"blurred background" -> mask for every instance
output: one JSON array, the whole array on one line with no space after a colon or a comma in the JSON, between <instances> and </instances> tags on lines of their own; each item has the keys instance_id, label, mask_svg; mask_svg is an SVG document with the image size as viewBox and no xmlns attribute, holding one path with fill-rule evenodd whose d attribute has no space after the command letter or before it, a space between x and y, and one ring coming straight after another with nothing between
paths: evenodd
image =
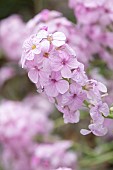
<instances>
[{"instance_id":1,"label":"blurred background","mask_svg":"<svg viewBox=\"0 0 113 170\"><path fill-rule=\"evenodd\" d=\"M38 20L37 27L42 23L50 25L54 27L54 24L61 24L60 29L69 36L70 35L68 42L76 51L80 61L84 63L86 71L89 77L99 80L107 85L109 95L105 99L111 107L113 103L113 21L107 22L108 20L107 16L109 12L112 19L113 11L109 6L110 10L106 9L103 14L99 14L98 8L95 7L90 9L90 5L85 8L90 12L85 15L84 9L81 13L82 9L76 4L70 5L72 1L64 0L61 1L57 0L7 0L9 1L0 0L0 170L54 170L59 167L68 167L74 170L100 170L101 168L104 170L113 170L113 119L106 119L105 125L108 126L108 134L103 137L97 137L92 134L83 137L80 133L80 129L88 124L89 120L87 110L81 111L81 121L77 124L64 124L62 116L62 113L58 112L54 106L43 96L37 93L35 85L29 80L26 71L21 68L20 61L22 50L22 45L27 36L32 32L34 25L30 21L35 20L35 16L40 14L45 9L58 11L63 13L54 18L63 18L61 21L56 22L51 14L49 20L43 19ZM71 34L76 36L71 38ZM66 20L62 17L68 18ZM111 5L113 4L112 0Z\"/></svg>"}]
</instances>

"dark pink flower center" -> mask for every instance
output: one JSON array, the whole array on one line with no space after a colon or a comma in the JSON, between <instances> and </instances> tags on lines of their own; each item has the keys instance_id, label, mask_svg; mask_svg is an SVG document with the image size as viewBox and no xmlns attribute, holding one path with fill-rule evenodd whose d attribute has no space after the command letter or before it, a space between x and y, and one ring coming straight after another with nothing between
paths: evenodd
<instances>
[{"instance_id":1,"label":"dark pink flower center","mask_svg":"<svg viewBox=\"0 0 113 170\"><path fill-rule=\"evenodd\" d=\"M51 79L52 82L55 83L58 81L55 79Z\"/></svg>"},{"instance_id":2,"label":"dark pink flower center","mask_svg":"<svg viewBox=\"0 0 113 170\"><path fill-rule=\"evenodd\" d=\"M64 58L61 63L64 65L68 64L67 63L67 62Z\"/></svg>"},{"instance_id":3,"label":"dark pink flower center","mask_svg":"<svg viewBox=\"0 0 113 170\"><path fill-rule=\"evenodd\" d=\"M80 72L80 68L78 66L77 71Z\"/></svg>"},{"instance_id":4,"label":"dark pink flower center","mask_svg":"<svg viewBox=\"0 0 113 170\"><path fill-rule=\"evenodd\" d=\"M77 96L77 94L73 94L73 98L76 98Z\"/></svg>"},{"instance_id":5,"label":"dark pink flower center","mask_svg":"<svg viewBox=\"0 0 113 170\"><path fill-rule=\"evenodd\" d=\"M36 66L33 67L38 71L40 71L40 69Z\"/></svg>"}]
</instances>

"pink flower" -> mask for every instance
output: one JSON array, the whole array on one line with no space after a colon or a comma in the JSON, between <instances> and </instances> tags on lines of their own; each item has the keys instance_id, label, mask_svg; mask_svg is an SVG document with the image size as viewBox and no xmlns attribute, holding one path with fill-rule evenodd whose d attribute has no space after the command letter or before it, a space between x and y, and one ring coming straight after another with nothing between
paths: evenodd
<instances>
[{"instance_id":1,"label":"pink flower","mask_svg":"<svg viewBox=\"0 0 113 170\"><path fill-rule=\"evenodd\" d=\"M107 128L105 127L101 124L91 124L90 123L89 128L91 130L81 129L80 133L81 131L81 134L86 135L90 134L92 132L94 135L99 136L104 136L107 132Z\"/></svg>"},{"instance_id":2,"label":"pink flower","mask_svg":"<svg viewBox=\"0 0 113 170\"><path fill-rule=\"evenodd\" d=\"M69 141L60 141L60 142L45 144L39 144L36 149L35 152L34 156L33 167L35 167L34 169L36 168L37 170L37 167L42 170L50 170L55 169L59 167L70 167L76 169L76 161L77 157L76 157L75 153L74 153L71 151L67 151L71 146L71 142Z\"/></svg>"},{"instance_id":3,"label":"pink flower","mask_svg":"<svg viewBox=\"0 0 113 170\"><path fill-rule=\"evenodd\" d=\"M7 18L0 21L0 49L1 47L3 51L7 58L13 61L14 59L14 61L18 61L20 59L22 48L22 44L25 38L26 38L24 34L25 24L22 20L21 16L13 14L14 15L12 15Z\"/></svg>"},{"instance_id":4,"label":"pink flower","mask_svg":"<svg viewBox=\"0 0 113 170\"><path fill-rule=\"evenodd\" d=\"M75 84L77 85L71 84L70 87L69 93L68 91L64 96L63 94L63 98L62 102L64 105L68 105L70 109L70 110L74 111L80 109L83 103L83 102L86 98L86 94L79 85Z\"/></svg>"},{"instance_id":5,"label":"pink flower","mask_svg":"<svg viewBox=\"0 0 113 170\"><path fill-rule=\"evenodd\" d=\"M90 101L95 103L96 101L100 101L101 99L101 93L99 92L106 93L107 93L107 89L105 85L102 83L92 79L91 80L87 80L87 82L85 86L84 87L86 88L87 92L87 96L89 100L92 100Z\"/></svg>"},{"instance_id":6,"label":"pink flower","mask_svg":"<svg viewBox=\"0 0 113 170\"><path fill-rule=\"evenodd\" d=\"M82 85L84 85L85 81L86 83L87 77L84 70L84 65L83 64L78 62L77 66L76 67L73 72L72 79L78 83Z\"/></svg>"},{"instance_id":7,"label":"pink flower","mask_svg":"<svg viewBox=\"0 0 113 170\"><path fill-rule=\"evenodd\" d=\"M0 70L0 85L1 87L4 83L6 81L11 78L15 75L15 73L13 69L14 68L12 68L8 66L3 66L5 67L1 67Z\"/></svg>"},{"instance_id":8,"label":"pink flower","mask_svg":"<svg viewBox=\"0 0 113 170\"><path fill-rule=\"evenodd\" d=\"M69 88L69 83L65 80L63 80L61 75L60 72L52 72L52 73L49 77L47 81L45 83L45 91L48 96L54 97L58 96L59 92L61 94L64 94Z\"/></svg>"},{"instance_id":9,"label":"pink flower","mask_svg":"<svg viewBox=\"0 0 113 170\"><path fill-rule=\"evenodd\" d=\"M22 57L22 61L21 59L22 62L22 64L23 66L26 60L33 60L36 54L39 54L41 52L41 48L38 40L32 36L31 37L24 41L23 48L24 51Z\"/></svg>"},{"instance_id":10,"label":"pink flower","mask_svg":"<svg viewBox=\"0 0 113 170\"><path fill-rule=\"evenodd\" d=\"M38 63L37 65L34 61L34 66L31 67L28 72L28 76L30 80L34 83L42 84L41 83L42 77L46 77L44 76L48 73L46 72L44 72L43 69L42 65Z\"/></svg>"},{"instance_id":11,"label":"pink flower","mask_svg":"<svg viewBox=\"0 0 113 170\"><path fill-rule=\"evenodd\" d=\"M63 116L64 120L64 123L78 123L80 118L80 112L78 111L70 111L69 109L65 109Z\"/></svg>"},{"instance_id":12,"label":"pink flower","mask_svg":"<svg viewBox=\"0 0 113 170\"><path fill-rule=\"evenodd\" d=\"M64 122L66 123L70 122L71 123L76 123L79 121L80 113L79 111L85 104L88 108L92 106L90 113L93 122L93 126L89 125L89 129L91 130L86 133L94 132L92 133L99 135L104 134L103 129L104 116L108 116L109 110L107 104L100 102L102 97L101 93L106 93L107 89L105 85L93 79L89 80L84 70L84 65L78 61L75 57L75 53L71 47L65 43L65 38L64 34L57 32L51 34L43 27L41 31L37 32L39 33L33 36L39 44L38 44L41 48L41 53L37 54L35 58L29 61L29 59L26 59L24 67L26 67L29 71L28 75L31 80L35 83L39 91L44 93L48 98L48 100L55 104L59 111L63 113ZM95 129L99 127L102 129L100 131ZM26 63L32 63L30 65ZM56 39L56 34L58 36ZM24 56L27 57L27 54ZM24 55L24 51L23 54Z\"/></svg>"},{"instance_id":13,"label":"pink flower","mask_svg":"<svg viewBox=\"0 0 113 170\"><path fill-rule=\"evenodd\" d=\"M102 116L103 114L106 118L109 114L109 108L107 104L108 103L102 103L102 101L101 101L96 104L94 105L96 106L91 107L90 112L90 114L93 120L93 122L98 123L96 122L100 123L103 123L104 121L104 117Z\"/></svg>"},{"instance_id":14,"label":"pink flower","mask_svg":"<svg viewBox=\"0 0 113 170\"><path fill-rule=\"evenodd\" d=\"M71 74L71 69L74 69L77 65L78 63L76 58L70 55L67 55L69 54L65 52L61 52L58 56L57 53L55 57L53 56L51 59L51 66L54 71L60 71L61 69L61 73L62 77L67 78L71 78L72 72Z\"/></svg>"},{"instance_id":15,"label":"pink flower","mask_svg":"<svg viewBox=\"0 0 113 170\"><path fill-rule=\"evenodd\" d=\"M64 34L65 33L60 32L56 32L52 34L50 34L45 30L40 30L37 35L37 40L42 41L41 44L42 48L46 48L45 47L49 49L50 45L51 44L52 44L57 47L59 47L65 44L66 38Z\"/></svg>"},{"instance_id":16,"label":"pink flower","mask_svg":"<svg viewBox=\"0 0 113 170\"><path fill-rule=\"evenodd\" d=\"M80 112L78 111L72 111L67 107L69 106L62 106L64 107L57 105L56 104L57 109L61 112L63 113L64 123L78 123L79 121L80 116Z\"/></svg>"}]
</instances>

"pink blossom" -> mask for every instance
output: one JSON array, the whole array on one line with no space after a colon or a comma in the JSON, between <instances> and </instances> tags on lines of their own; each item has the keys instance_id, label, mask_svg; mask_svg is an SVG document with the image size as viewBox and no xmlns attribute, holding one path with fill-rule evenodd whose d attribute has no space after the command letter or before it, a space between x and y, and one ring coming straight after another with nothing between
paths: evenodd
<instances>
[{"instance_id":1,"label":"pink blossom","mask_svg":"<svg viewBox=\"0 0 113 170\"><path fill-rule=\"evenodd\" d=\"M12 68L8 66L3 66L5 67L0 68L0 85L1 87L4 83L6 81L11 78L15 75L15 73L13 69L14 68Z\"/></svg>"},{"instance_id":2,"label":"pink blossom","mask_svg":"<svg viewBox=\"0 0 113 170\"><path fill-rule=\"evenodd\" d=\"M68 105L70 109L71 111L72 109L72 111L80 109L83 103L83 102L86 98L86 94L79 85L75 84L77 85L71 84L70 87L70 91L66 93L63 97L63 101L61 102L65 105Z\"/></svg>"},{"instance_id":3,"label":"pink blossom","mask_svg":"<svg viewBox=\"0 0 113 170\"><path fill-rule=\"evenodd\" d=\"M91 130L81 129L81 134L86 135L91 133L91 131L94 135L99 136L104 136L107 132L107 128L105 127L101 124L91 124L90 123L89 128Z\"/></svg>"},{"instance_id":4,"label":"pink blossom","mask_svg":"<svg viewBox=\"0 0 113 170\"><path fill-rule=\"evenodd\" d=\"M80 112L75 110L76 111L71 111L68 106L60 106L58 105L56 106L59 111L63 113L64 123L78 123L79 121L80 116Z\"/></svg>"},{"instance_id":5,"label":"pink blossom","mask_svg":"<svg viewBox=\"0 0 113 170\"><path fill-rule=\"evenodd\" d=\"M34 60L30 60L26 59L24 67L29 70L29 77L36 85L38 91L42 92L47 96L49 101L50 101L56 105L57 109L63 113L64 122L66 123L70 122L71 123L78 123L80 115L79 109L80 111L84 106L88 107L92 107L90 111L90 115L94 126L89 125L89 129L95 134L100 135L104 135L103 128L104 116L108 116L109 110L107 104L100 102L103 94L105 95L107 92L106 86L102 83L92 79L88 79L84 69L84 65L78 61L75 53L71 47L65 43L66 42L62 39L64 43L60 46L54 46L54 43L52 43L53 38L55 34L59 34L59 32L54 32L56 33L51 34L43 27L41 31L34 35L34 38L38 41L41 48L41 53L36 56ZM101 127L101 130L98 132L96 132L96 127ZM23 55L27 56L23 51ZM40 65L42 68L40 71ZM47 38L49 34L49 39ZM27 63L31 63L30 65Z\"/></svg>"},{"instance_id":6,"label":"pink blossom","mask_svg":"<svg viewBox=\"0 0 113 170\"><path fill-rule=\"evenodd\" d=\"M42 30L38 32L37 36L37 40L42 41L41 44L41 45L44 49L45 47L49 49L50 44L52 43L54 46L59 47L65 44L66 37L65 37L64 33L60 32L56 32L52 34L49 34L46 30Z\"/></svg>"},{"instance_id":7,"label":"pink blossom","mask_svg":"<svg viewBox=\"0 0 113 170\"><path fill-rule=\"evenodd\" d=\"M76 156L73 152L69 151L67 151L71 145L72 144L68 141L61 141L59 142L52 143L46 144L42 144L38 145L38 147L36 149L33 160L33 166L34 168L37 167L41 169L42 170L49 170L58 168L59 166L64 167L64 166L74 168L76 168L76 160L77 160ZM60 151L59 149L60 146ZM61 158L63 157L64 159Z\"/></svg>"},{"instance_id":8,"label":"pink blossom","mask_svg":"<svg viewBox=\"0 0 113 170\"><path fill-rule=\"evenodd\" d=\"M84 85L87 79L87 77L84 70L84 65L78 62L78 63L73 72L72 79L76 81L78 83L82 85Z\"/></svg>"},{"instance_id":9,"label":"pink blossom","mask_svg":"<svg viewBox=\"0 0 113 170\"><path fill-rule=\"evenodd\" d=\"M41 63L38 63L36 57L35 59L31 61L27 61L26 64L28 72L28 76L31 81L36 84L37 82L40 86L41 84L42 78L46 76L44 75L47 75L47 72L45 72Z\"/></svg>"},{"instance_id":10,"label":"pink blossom","mask_svg":"<svg viewBox=\"0 0 113 170\"><path fill-rule=\"evenodd\" d=\"M0 144L3 149L2 150L0 156L0 163L4 169L9 170L9 169L16 170L20 170L24 167L25 170L31 170L32 168L32 158L33 158L35 154L35 150L38 145L35 141L34 138L40 136L40 135L43 137L49 135L53 128L53 123L48 117L48 113L46 115L46 109L47 107L47 112L50 112L51 110L47 105L38 107L40 106L38 99L39 101L40 99L43 103L43 98L40 96L36 97L37 96L33 96L32 97L31 99L29 95L29 101L27 97L23 102L19 102L5 101L1 102L0 113ZM37 99L38 103L37 107L34 107L37 101L32 99L35 97ZM15 113L16 110L16 115Z\"/></svg>"},{"instance_id":11,"label":"pink blossom","mask_svg":"<svg viewBox=\"0 0 113 170\"><path fill-rule=\"evenodd\" d=\"M24 32L25 27L25 23L22 20L21 16L15 14L13 15L12 15L7 18L0 21L0 45L2 49L4 54L5 54L8 59L17 61L18 60L20 59L22 48L22 44L25 38L26 38Z\"/></svg>"},{"instance_id":12,"label":"pink blossom","mask_svg":"<svg viewBox=\"0 0 113 170\"><path fill-rule=\"evenodd\" d=\"M49 77L49 78L46 82L45 87L45 91L48 96L56 97L59 93L62 94L64 94L69 88L69 83L65 80L63 80L61 75L60 72L53 72Z\"/></svg>"},{"instance_id":13,"label":"pink blossom","mask_svg":"<svg viewBox=\"0 0 113 170\"><path fill-rule=\"evenodd\" d=\"M28 38L27 40L25 40L23 45L24 53L23 52L24 55L22 57L22 64L23 66L27 58L27 60L33 60L37 53L38 55L41 51L41 48L38 41L34 38L32 37Z\"/></svg>"},{"instance_id":14,"label":"pink blossom","mask_svg":"<svg viewBox=\"0 0 113 170\"><path fill-rule=\"evenodd\" d=\"M80 112L78 111L72 111L74 112L68 110L70 109L65 110L67 109L65 109L63 117L64 119L64 123L78 123L79 121L80 116Z\"/></svg>"},{"instance_id":15,"label":"pink blossom","mask_svg":"<svg viewBox=\"0 0 113 170\"><path fill-rule=\"evenodd\" d=\"M51 60L51 66L54 71L60 71L61 69L61 73L62 77L67 78L71 78L72 72L71 74L71 70L75 68L77 64L77 62L76 58L72 56L67 54L64 52L63 52L57 56L57 55L56 53L56 57L52 57Z\"/></svg>"},{"instance_id":16,"label":"pink blossom","mask_svg":"<svg viewBox=\"0 0 113 170\"><path fill-rule=\"evenodd\" d=\"M90 114L94 122L99 122L97 121L101 122L101 119L103 124L104 118L102 117L102 113L106 118L109 114L109 108L107 104L108 103L102 103L101 101L99 102L92 107L91 106L90 113Z\"/></svg>"},{"instance_id":17,"label":"pink blossom","mask_svg":"<svg viewBox=\"0 0 113 170\"><path fill-rule=\"evenodd\" d=\"M73 1L75 0L69 0L69 6L74 10L75 16L77 20L77 25L83 34L87 43L89 48L86 48L84 52L87 56L87 52L90 48L90 58L88 56L88 59L91 59L95 60L95 55L99 54L98 55L107 65L112 71L113 69L113 59L111 55L112 47L112 29L107 29L108 27L112 27L113 15L112 0L103 0L95 1L85 0L83 1L79 0ZM87 19L84 19L84 15L85 17ZM110 50L108 48L109 46Z\"/></svg>"}]
</instances>

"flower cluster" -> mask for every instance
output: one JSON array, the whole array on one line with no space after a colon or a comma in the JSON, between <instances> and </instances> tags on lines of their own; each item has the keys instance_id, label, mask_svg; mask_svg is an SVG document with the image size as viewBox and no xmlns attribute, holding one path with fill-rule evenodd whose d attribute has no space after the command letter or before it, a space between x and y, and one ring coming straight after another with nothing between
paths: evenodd
<instances>
[{"instance_id":1,"label":"flower cluster","mask_svg":"<svg viewBox=\"0 0 113 170\"><path fill-rule=\"evenodd\" d=\"M89 42L85 36L84 32L79 29L79 27L70 21L65 17L64 18L63 14L57 11L52 11L45 9L44 9L33 18L29 21L27 22L26 26L25 31L28 36L34 33L36 33L43 27L45 27L45 25L48 27L49 33L53 33L57 31L59 31L63 32L66 36L67 37L66 42L67 43L75 50L77 54L78 60L83 62L87 66L88 63L91 58L92 51L94 51L94 43L92 46ZM76 39L75 37L76 35ZM80 56L82 57L79 57Z\"/></svg>"},{"instance_id":2,"label":"flower cluster","mask_svg":"<svg viewBox=\"0 0 113 170\"><path fill-rule=\"evenodd\" d=\"M37 33L40 29L46 25L49 29L49 33L53 33L57 31L62 31L66 36L67 37L66 42L67 43L72 47L73 47L77 54L77 56L82 56L77 60L81 61L87 65L91 57L92 51L92 46L93 46L94 49L94 45L91 45L87 39L84 35L83 31L80 30L78 26L77 26L62 15L63 14L57 11L50 11L46 9L44 10L43 10L33 18L26 23L24 23L19 15L13 15L5 19L0 22L1 28L0 36L1 42L1 47L3 51L7 56L9 58L12 60L19 60L22 48L21 47L24 40L32 34L35 33ZM8 29L9 31L10 29L10 35L9 33ZM76 35L76 40L75 38ZM7 28L6 26L7 24Z\"/></svg>"},{"instance_id":3,"label":"flower cluster","mask_svg":"<svg viewBox=\"0 0 113 170\"><path fill-rule=\"evenodd\" d=\"M22 67L26 68L28 72L28 76L33 83L35 83L39 92L43 92L48 98L51 102L55 103L56 107L63 113L64 122L66 123L70 122L71 123L75 123L79 122L80 115L80 111L85 104L90 108L91 123L89 126L89 130L82 130L81 133L83 134L87 134L91 132L98 136L102 136L107 133L107 129L103 125L104 117L108 116L109 112L109 108L107 104L102 102L102 93L107 93L107 89L105 85L92 79L88 79L88 78L84 70L84 65L77 60L75 53L71 47L66 43L66 36L61 32L56 32L52 34L48 32L47 27L43 27L38 33L32 35L27 39L25 41L23 45L23 50L21 62L22 63Z\"/></svg>"},{"instance_id":4,"label":"flower cluster","mask_svg":"<svg viewBox=\"0 0 113 170\"><path fill-rule=\"evenodd\" d=\"M70 151L66 151L72 146L72 143L68 141L55 142L51 142L51 144L48 140L48 136L50 136L50 133L53 129L53 123L49 118L48 116L52 110L48 101L40 96L29 96L22 102L20 102L2 101L0 109L0 144L1 148L0 161L1 166L6 170L20 170L24 168L24 170L37 170L37 168L40 170L45 170L45 169L49 170L56 169L56 168L64 166L76 168L76 161L77 159L76 154ZM39 138L43 139L41 143L39 142L40 141L34 140ZM61 160L63 156L65 158L62 162ZM47 162L48 164L49 162L49 168L48 166ZM61 147L60 149L59 151L59 147ZM53 156L54 154L54 158L53 160ZM37 102L38 104L35 103Z\"/></svg>"},{"instance_id":5,"label":"flower cluster","mask_svg":"<svg viewBox=\"0 0 113 170\"><path fill-rule=\"evenodd\" d=\"M30 142L31 138L37 134L47 134L51 131L53 127L53 123L49 120L45 114L45 110L43 113L43 109L40 110L36 109L32 109L26 105L18 102L5 101L1 103L0 116L0 142L2 142L7 145L11 144L13 148L21 147L26 145ZM18 142L18 139L22 139L20 140ZM16 109L16 113L15 115L15 111Z\"/></svg>"},{"instance_id":6,"label":"flower cluster","mask_svg":"<svg viewBox=\"0 0 113 170\"><path fill-rule=\"evenodd\" d=\"M15 75L14 69L10 66L4 66L0 68L0 88L5 82L6 81L11 78Z\"/></svg>"},{"instance_id":7,"label":"flower cluster","mask_svg":"<svg viewBox=\"0 0 113 170\"><path fill-rule=\"evenodd\" d=\"M76 164L77 158L74 152L72 151L65 151L70 148L71 144L69 141L62 141L53 143L45 144L39 144L35 151L35 152L32 163L33 169L36 169L37 166L40 170L51 170L55 168L55 169L59 167L59 166L64 167L64 166L69 167L76 169Z\"/></svg>"},{"instance_id":8,"label":"flower cluster","mask_svg":"<svg viewBox=\"0 0 113 170\"><path fill-rule=\"evenodd\" d=\"M112 5L113 1L111 0L102 0L96 1L84 0L69 0L69 6L74 10L75 16L77 19L77 24L84 33L84 34L90 43L94 45L94 50L92 54L98 54L101 58L103 60L107 63L108 67L113 70L113 56L112 58L113 50L113 24L112 26L113 18L113 9ZM85 15L85 20L84 18Z\"/></svg>"},{"instance_id":9,"label":"flower cluster","mask_svg":"<svg viewBox=\"0 0 113 170\"><path fill-rule=\"evenodd\" d=\"M22 47L21 47L23 42L25 38L23 37L25 37L24 33L25 23L24 23L19 15L12 15L7 18L0 21L0 49L1 47L3 51L6 55L8 59L12 60L16 60L16 61L20 59Z\"/></svg>"}]
</instances>

